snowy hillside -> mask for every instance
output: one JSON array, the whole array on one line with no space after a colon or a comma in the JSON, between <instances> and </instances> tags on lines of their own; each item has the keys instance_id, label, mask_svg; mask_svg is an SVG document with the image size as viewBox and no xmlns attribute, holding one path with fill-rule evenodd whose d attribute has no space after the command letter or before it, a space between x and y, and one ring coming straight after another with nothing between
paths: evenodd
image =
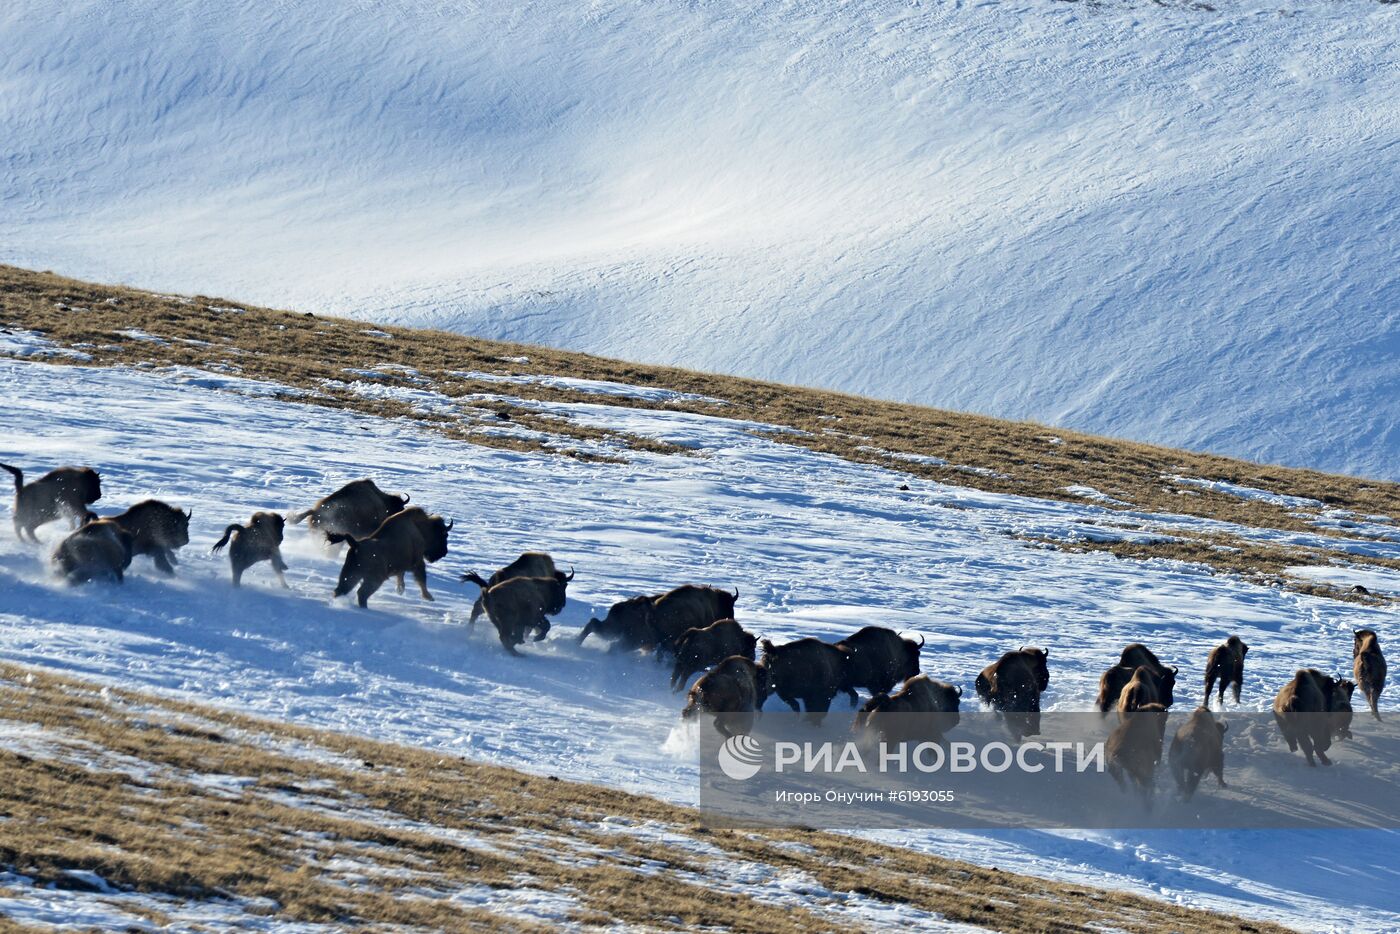
<instances>
[{"instance_id":1,"label":"snowy hillside","mask_svg":"<svg viewBox=\"0 0 1400 934\"><path fill-rule=\"evenodd\" d=\"M0 201L0 260L163 289L215 292L261 301L842 389L1279 462L1399 478L1400 284L1395 259L1400 91L1395 7L1376 2L1122 2L635 4L403 2L394 5L101 2L13 3L0 17L0 135L7 141Z\"/></svg>"},{"instance_id":2,"label":"snowy hillside","mask_svg":"<svg viewBox=\"0 0 1400 934\"><path fill-rule=\"evenodd\" d=\"M651 661L621 658L571 639L591 614L628 595L693 580L738 587L740 619L770 638L843 635L870 622L922 633L925 671L969 687L977 670L1005 649L1032 642L1050 648L1050 708L1083 710L1121 643L1142 638L1183 669L1178 704L1198 699L1195 676L1210 647L1232 631L1252 645L1244 705L1258 710L1301 663L1335 670L1349 661L1351 628L1367 624L1385 632L1394 612L1240 583L1198 567L1064 552L1017 541L1011 535L1165 535L1203 520L1125 513L943 485L783 444L749 423L678 411L629 409L598 403L539 403L582 420L694 446L702 456L637 452L627 464L591 463L452 442L408 424L267 398L268 386L180 369L97 369L1 360L0 460L35 466L91 462L104 470L103 512L151 495L193 510L192 537L177 578L161 580L141 558L124 588L70 589L51 579L42 558L62 529L47 525L41 550L0 535L0 656L298 721L692 802L697 789L693 744L676 719L680 701ZM896 842L1003 868L1134 890L1171 900L1314 928L1377 929L1400 924L1400 890L1390 833L1300 833L913 833L886 835ZM226 562L206 554L220 529L258 509L300 508L343 481L369 474L456 520L450 555L429 572L434 604L382 590L365 611L329 600L339 563L300 528L288 529L289 593L277 589L265 567L251 571L241 592L229 587ZM471 634L464 624L477 588L455 582L461 570L489 570L527 548L545 548L578 571L567 608L548 640L507 657L486 622ZM1366 547L1400 553L1400 544L1369 542Z\"/></svg>"}]
</instances>

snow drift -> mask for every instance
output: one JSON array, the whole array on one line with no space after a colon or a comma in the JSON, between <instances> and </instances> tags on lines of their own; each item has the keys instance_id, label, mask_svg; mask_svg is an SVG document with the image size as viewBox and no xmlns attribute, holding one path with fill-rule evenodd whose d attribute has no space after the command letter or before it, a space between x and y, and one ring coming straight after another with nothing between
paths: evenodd
<instances>
[{"instance_id":1,"label":"snow drift","mask_svg":"<svg viewBox=\"0 0 1400 934\"><path fill-rule=\"evenodd\" d=\"M849 390L1293 464L1400 478L1400 291L1395 256L1400 89L1395 8L1368 0L1327 3L1003 3L794 2L669 4L401 2L394 5L104 2L14 4L0 15L0 134L6 141L0 258L84 276L317 309Z\"/></svg>"}]
</instances>

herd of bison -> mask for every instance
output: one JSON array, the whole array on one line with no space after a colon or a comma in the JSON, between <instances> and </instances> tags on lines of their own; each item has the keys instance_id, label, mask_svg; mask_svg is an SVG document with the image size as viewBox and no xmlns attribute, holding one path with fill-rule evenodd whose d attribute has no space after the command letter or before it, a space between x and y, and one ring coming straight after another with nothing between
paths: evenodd
<instances>
[{"instance_id":1,"label":"herd of bison","mask_svg":"<svg viewBox=\"0 0 1400 934\"><path fill-rule=\"evenodd\" d=\"M592 635L611 642L611 651L650 651L673 660L672 688L682 690L696 672L705 672L690 689L683 718L708 713L725 736L746 730L771 693L818 723L841 692L856 706L861 688L872 695L857 715L856 728L889 741L911 740L910 722L925 723L924 734L938 740L955 721L963 689L920 673L921 645L884 627L868 626L836 644L808 637L777 646L746 632L733 616L737 592L689 584L659 595L634 597L614 604L603 619L589 619L578 642ZM36 527L63 518L78 526L57 547L52 561L69 582L120 581L134 556L148 555L161 572L173 575L177 550L187 544L190 513L156 500L144 501L117 515L101 517L88 508L101 497L100 475L90 467L62 467L26 484L22 470L0 463L15 479L14 527L19 538L37 542ZM430 600L425 565L445 557L451 522L409 504L409 495L386 494L369 479L353 481L290 518L347 547L335 597L356 589L360 607L392 576L402 594L405 574L411 572L424 600ZM1109 769L1121 783L1126 775L1147 792L1162 753L1166 710L1171 707L1178 668L1165 666L1147 646L1135 643L1101 676L1097 710L1118 713L1119 723L1107 743ZM1273 704L1274 717L1290 749L1330 765L1326 752L1336 739L1350 736L1353 692L1359 685L1375 719L1387 669L1375 631L1354 632L1354 681L1303 668L1278 692ZM560 572L549 555L531 551L485 579L472 572L460 577L480 587L469 625L486 613L507 652L515 654L527 635L539 642L550 631L549 617L562 612L573 572ZM1227 688L1239 703L1248 645L1233 635L1211 652L1205 666L1203 703L1177 732L1171 746L1171 765L1188 797L1204 773L1213 773L1223 786L1223 734L1227 728L1209 709L1212 690L1222 707ZM982 703L1000 713L1016 739L1039 734L1040 697L1049 682L1048 651L1026 647L1006 653L976 675L975 689ZM286 519L277 513L257 512L246 523L228 525L212 551L228 550L235 587L249 568L266 560L284 588L286 566L280 551ZM893 714L927 714L923 720Z\"/></svg>"}]
</instances>

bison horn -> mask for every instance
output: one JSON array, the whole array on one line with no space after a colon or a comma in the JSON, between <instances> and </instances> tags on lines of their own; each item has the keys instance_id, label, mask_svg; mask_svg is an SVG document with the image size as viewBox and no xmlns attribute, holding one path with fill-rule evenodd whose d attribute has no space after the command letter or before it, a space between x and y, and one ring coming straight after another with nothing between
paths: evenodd
<instances>
[{"instance_id":1,"label":"bison horn","mask_svg":"<svg viewBox=\"0 0 1400 934\"><path fill-rule=\"evenodd\" d=\"M1176 675L1179 671L1179 667L1177 666L1172 666L1172 671L1173 675Z\"/></svg>"},{"instance_id":2,"label":"bison horn","mask_svg":"<svg viewBox=\"0 0 1400 934\"><path fill-rule=\"evenodd\" d=\"M192 518L192 509L185 511L185 515L187 519L188 521L188 519Z\"/></svg>"},{"instance_id":3,"label":"bison horn","mask_svg":"<svg viewBox=\"0 0 1400 934\"><path fill-rule=\"evenodd\" d=\"M566 576L565 580L570 582L574 578L575 570L571 565L570 573Z\"/></svg>"},{"instance_id":4,"label":"bison horn","mask_svg":"<svg viewBox=\"0 0 1400 934\"><path fill-rule=\"evenodd\" d=\"M734 598L736 602L739 597L739 591L737 587L736 587L734 591Z\"/></svg>"},{"instance_id":5,"label":"bison horn","mask_svg":"<svg viewBox=\"0 0 1400 934\"><path fill-rule=\"evenodd\" d=\"M920 633L919 640L919 647L920 649L924 646L926 641L924 637Z\"/></svg>"},{"instance_id":6,"label":"bison horn","mask_svg":"<svg viewBox=\"0 0 1400 934\"><path fill-rule=\"evenodd\" d=\"M445 528L446 531L451 531L455 524L455 519L447 521Z\"/></svg>"},{"instance_id":7,"label":"bison horn","mask_svg":"<svg viewBox=\"0 0 1400 934\"><path fill-rule=\"evenodd\" d=\"M963 696L963 690L961 686L955 686L956 695L960 698Z\"/></svg>"},{"instance_id":8,"label":"bison horn","mask_svg":"<svg viewBox=\"0 0 1400 934\"><path fill-rule=\"evenodd\" d=\"M405 505L410 502L411 496L407 493L405 493L400 496Z\"/></svg>"}]
</instances>

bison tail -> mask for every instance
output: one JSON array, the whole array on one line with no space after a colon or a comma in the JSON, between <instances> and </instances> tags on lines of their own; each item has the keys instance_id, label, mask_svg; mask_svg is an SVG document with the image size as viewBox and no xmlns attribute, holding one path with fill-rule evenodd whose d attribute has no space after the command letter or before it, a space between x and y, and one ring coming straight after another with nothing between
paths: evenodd
<instances>
[{"instance_id":1,"label":"bison tail","mask_svg":"<svg viewBox=\"0 0 1400 934\"><path fill-rule=\"evenodd\" d=\"M484 590L490 587L490 583L475 572L466 572L459 577L460 581L474 583Z\"/></svg>"},{"instance_id":2,"label":"bison tail","mask_svg":"<svg viewBox=\"0 0 1400 934\"><path fill-rule=\"evenodd\" d=\"M13 476L15 487L17 494L23 486L23 473L21 469L7 464L0 464L0 468L12 474Z\"/></svg>"},{"instance_id":3,"label":"bison tail","mask_svg":"<svg viewBox=\"0 0 1400 934\"><path fill-rule=\"evenodd\" d=\"M290 515L289 519L292 524L300 524L317 511L313 508L299 513L294 513Z\"/></svg>"},{"instance_id":4,"label":"bison tail","mask_svg":"<svg viewBox=\"0 0 1400 934\"><path fill-rule=\"evenodd\" d=\"M227 544L234 533L243 529L243 526L236 524L230 524L224 531L222 537L211 547L211 553L216 554L222 550Z\"/></svg>"}]
</instances>

